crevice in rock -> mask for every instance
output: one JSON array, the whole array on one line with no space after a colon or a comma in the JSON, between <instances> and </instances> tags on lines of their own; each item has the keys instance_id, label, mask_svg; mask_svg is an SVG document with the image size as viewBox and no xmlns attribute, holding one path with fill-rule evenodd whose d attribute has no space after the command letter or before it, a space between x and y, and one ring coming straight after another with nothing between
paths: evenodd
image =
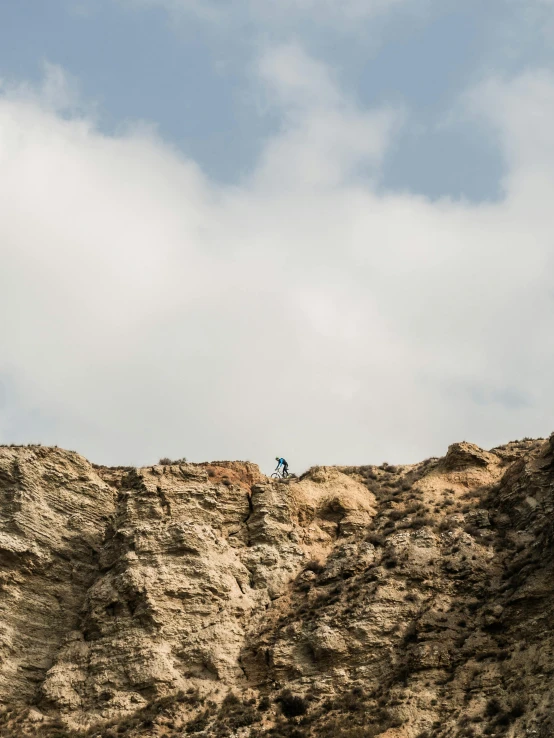
<instances>
[{"instance_id":1,"label":"crevice in rock","mask_svg":"<svg viewBox=\"0 0 554 738\"><path fill-rule=\"evenodd\" d=\"M156 489L164 515L169 516L167 517L172 517L171 506L169 501L162 487L158 485Z\"/></svg>"},{"instance_id":2,"label":"crevice in rock","mask_svg":"<svg viewBox=\"0 0 554 738\"><path fill-rule=\"evenodd\" d=\"M250 547L251 545L251 538L250 531L249 522L254 512L254 507L252 493L252 487L247 494L248 503L249 507L249 511L242 524L246 526L247 534L247 546Z\"/></svg>"}]
</instances>

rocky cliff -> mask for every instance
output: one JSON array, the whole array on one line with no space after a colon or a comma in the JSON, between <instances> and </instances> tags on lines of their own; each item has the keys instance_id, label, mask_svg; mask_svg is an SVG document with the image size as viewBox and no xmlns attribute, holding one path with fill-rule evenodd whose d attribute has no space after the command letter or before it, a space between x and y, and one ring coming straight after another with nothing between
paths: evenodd
<instances>
[{"instance_id":1,"label":"rocky cliff","mask_svg":"<svg viewBox=\"0 0 554 738\"><path fill-rule=\"evenodd\" d=\"M273 482L250 463L166 464L137 469L96 467L74 452L33 446L0 448L0 726L1 736L94 736L105 738L151 736L406 738L475 736L554 737L554 634L552 609L554 604L554 440L518 441L487 452L469 443L451 445L445 457L407 466L315 467L299 478Z\"/></svg>"}]
</instances>

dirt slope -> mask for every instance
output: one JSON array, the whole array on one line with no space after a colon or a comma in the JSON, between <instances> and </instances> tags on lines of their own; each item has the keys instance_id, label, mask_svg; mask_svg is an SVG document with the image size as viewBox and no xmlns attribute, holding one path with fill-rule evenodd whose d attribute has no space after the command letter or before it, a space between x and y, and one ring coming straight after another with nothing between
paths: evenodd
<instances>
[{"instance_id":1,"label":"dirt slope","mask_svg":"<svg viewBox=\"0 0 554 738\"><path fill-rule=\"evenodd\" d=\"M298 479L274 483L250 463L178 464L137 469L94 467L76 453L41 447L1 447L0 456L0 736L180 736L402 738L492 735L554 737L553 656L554 439L519 441L487 452L469 443L451 445L445 457L410 466L316 467Z\"/></svg>"}]
</instances>

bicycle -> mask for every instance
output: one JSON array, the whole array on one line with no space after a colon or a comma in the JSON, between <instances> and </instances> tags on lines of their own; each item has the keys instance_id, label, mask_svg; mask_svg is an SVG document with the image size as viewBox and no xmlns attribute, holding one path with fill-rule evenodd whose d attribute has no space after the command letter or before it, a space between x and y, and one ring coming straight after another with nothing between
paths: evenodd
<instances>
[{"instance_id":1,"label":"bicycle","mask_svg":"<svg viewBox=\"0 0 554 738\"><path fill-rule=\"evenodd\" d=\"M287 471L287 472L276 471L271 474L271 478L276 479L285 479L292 476L292 473Z\"/></svg>"}]
</instances>

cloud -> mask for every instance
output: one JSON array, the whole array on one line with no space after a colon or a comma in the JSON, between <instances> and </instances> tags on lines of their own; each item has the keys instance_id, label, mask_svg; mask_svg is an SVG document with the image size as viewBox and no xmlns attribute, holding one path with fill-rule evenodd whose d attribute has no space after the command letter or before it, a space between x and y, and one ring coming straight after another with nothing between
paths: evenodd
<instances>
[{"instance_id":1,"label":"cloud","mask_svg":"<svg viewBox=\"0 0 554 738\"><path fill-rule=\"evenodd\" d=\"M238 186L217 186L199 168L142 126L119 136L102 135L88 116L66 113L72 97L65 97L65 112L47 102L65 88L58 69L48 74L42 90L6 90L0 98L0 252L1 376L5 397L0 425L3 440L39 440L76 448L98 462L147 463L163 456L248 458L263 463L283 453L297 472L310 463L398 462L444 451L447 443L465 438L487 445L513 437L548 433L554 408L552 330L553 269L552 150L554 79L544 72L483 84L467 97L467 105L497 131L509 164L503 202L478 205L445 199L434 202L409 194L378 192L379 164L406 112L361 108L341 93L329 71L294 45L272 50L258 62L260 82L275 101L282 125L267 142L254 172Z\"/></svg>"},{"instance_id":2,"label":"cloud","mask_svg":"<svg viewBox=\"0 0 554 738\"><path fill-rule=\"evenodd\" d=\"M46 61L42 61L43 80L40 86L23 82L15 83L0 79L0 93L14 102L27 103L34 105L38 105L45 110L75 115L81 112L92 115L94 108L93 104L84 101L81 96L79 83L77 79L68 73L60 66Z\"/></svg>"},{"instance_id":3,"label":"cloud","mask_svg":"<svg viewBox=\"0 0 554 738\"><path fill-rule=\"evenodd\" d=\"M468 97L469 103L478 114L485 115L502 138L503 148L511 166L511 176L519 178L524 170L532 174L544 173L549 179L554 163L553 134L550 126L554 118L554 75L544 70L523 73L513 80L508 80L496 77L490 78L476 88Z\"/></svg>"},{"instance_id":4,"label":"cloud","mask_svg":"<svg viewBox=\"0 0 554 738\"><path fill-rule=\"evenodd\" d=\"M308 186L312 188L328 187L350 179L355 172L361 170L366 178L374 175L384 153L388 139L401 120L402 111L384 108L368 112L359 110L339 93L339 89L326 67L307 56L298 45L289 44L267 52L261 59L258 70L261 79L264 83L269 105L274 104L283 111L283 123L280 134L268 143L261 157L253 182L257 188L266 187L294 190Z\"/></svg>"},{"instance_id":5,"label":"cloud","mask_svg":"<svg viewBox=\"0 0 554 738\"><path fill-rule=\"evenodd\" d=\"M227 28L229 23L242 25L246 22L267 28L288 27L303 21L309 22L311 26L328 25L355 28L355 24L361 21L376 17L399 6L414 4L413 0L282 0L278 3L261 0L237 0L232 3L224 3L219 0L116 0L127 6L136 8L161 7L168 11L174 19L193 16L201 20L220 24ZM426 8L430 0L417 0L415 4L421 9Z\"/></svg>"}]
</instances>

